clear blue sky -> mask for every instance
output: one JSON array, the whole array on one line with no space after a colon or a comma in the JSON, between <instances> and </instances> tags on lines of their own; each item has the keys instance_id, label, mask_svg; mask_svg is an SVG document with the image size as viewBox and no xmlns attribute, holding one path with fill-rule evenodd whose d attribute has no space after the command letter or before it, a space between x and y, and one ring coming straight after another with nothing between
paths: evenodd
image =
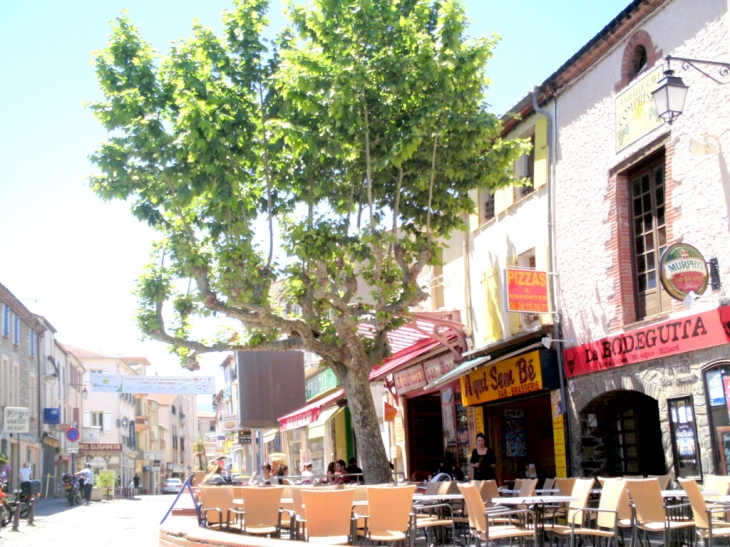
<instances>
[{"instance_id":1,"label":"clear blue sky","mask_svg":"<svg viewBox=\"0 0 730 547\"><path fill-rule=\"evenodd\" d=\"M105 137L101 127L82 102L100 98L91 62L92 51L105 47L110 21L127 8L129 16L158 51L165 53L170 42L188 36L194 18L219 31L221 13L233 4L223 0L0 0L0 193L0 281L32 311L43 315L57 328L59 341L108 354L146 355L160 374L183 374L173 359L158 342L141 342L133 320L136 303L131 291L147 257L152 234L132 218L123 203L103 203L88 188L86 178L95 170L86 158ZM490 35L496 31L502 38L487 71L493 82L486 98L495 112L501 114L556 70L626 6L630 0L465 0L472 35ZM281 0L272 0L273 26L282 26ZM218 374L219 356L204 364L203 372Z\"/></svg>"}]
</instances>

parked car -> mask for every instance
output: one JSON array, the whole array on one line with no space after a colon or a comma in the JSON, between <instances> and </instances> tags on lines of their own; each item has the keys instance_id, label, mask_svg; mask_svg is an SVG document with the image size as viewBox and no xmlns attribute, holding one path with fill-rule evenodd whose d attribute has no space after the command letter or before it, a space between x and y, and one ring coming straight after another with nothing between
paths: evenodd
<instances>
[{"instance_id":1,"label":"parked car","mask_svg":"<svg viewBox=\"0 0 730 547\"><path fill-rule=\"evenodd\" d=\"M166 480L164 484L163 483L162 492L164 494L177 494L181 490L182 486L182 481L177 478L170 478Z\"/></svg>"}]
</instances>

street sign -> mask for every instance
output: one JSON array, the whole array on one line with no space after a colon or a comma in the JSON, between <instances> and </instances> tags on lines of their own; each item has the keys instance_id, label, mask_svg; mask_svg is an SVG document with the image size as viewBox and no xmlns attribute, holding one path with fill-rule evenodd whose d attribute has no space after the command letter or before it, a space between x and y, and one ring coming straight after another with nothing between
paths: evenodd
<instances>
[{"instance_id":1,"label":"street sign","mask_svg":"<svg viewBox=\"0 0 730 547\"><path fill-rule=\"evenodd\" d=\"M30 409L26 407L6 407L4 415L4 428L6 433L29 433L30 415Z\"/></svg>"},{"instance_id":2,"label":"street sign","mask_svg":"<svg viewBox=\"0 0 730 547\"><path fill-rule=\"evenodd\" d=\"M80 437L80 433L78 429L74 427L71 427L66 430L66 436L68 440L72 442L76 442L79 441Z\"/></svg>"},{"instance_id":3,"label":"street sign","mask_svg":"<svg viewBox=\"0 0 730 547\"><path fill-rule=\"evenodd\" d=\"M67 447L66 451L70 454L78 453L79 451L79 449L78 444L75 446L67 446Z\"/></svg>"}]
</instances>

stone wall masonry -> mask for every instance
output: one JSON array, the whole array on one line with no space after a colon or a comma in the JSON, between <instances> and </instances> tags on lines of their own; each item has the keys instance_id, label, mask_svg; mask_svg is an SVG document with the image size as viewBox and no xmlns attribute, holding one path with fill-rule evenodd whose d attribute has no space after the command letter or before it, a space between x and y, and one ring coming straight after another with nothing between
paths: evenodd
<instances>
[{"instance_id":1,"label":"stone wall masonry","mask_svg":"<svg viewBox=\"0 0 730 547\"><path fill-rule=\"evenodd\" d=\"M697 429L703 472L708 473L718 472L711 467L712 444L704 385L703 372L708 366L722 361L729 362L727 348L721 346L617 368L608 371L579 376L569 380L571 429L572 437L570 445L576 473L593 470L593 464L606 455L600 451L604 439L585 440L586 434L585 416L580 415L585 406L599 396L615 390L631 390L650 396L658 402L665 461L669 472L675 471L671 443L667 399L692 395L693 408ZM601 467L595 467L597 473Z\"/></svg>"}]
</instances>

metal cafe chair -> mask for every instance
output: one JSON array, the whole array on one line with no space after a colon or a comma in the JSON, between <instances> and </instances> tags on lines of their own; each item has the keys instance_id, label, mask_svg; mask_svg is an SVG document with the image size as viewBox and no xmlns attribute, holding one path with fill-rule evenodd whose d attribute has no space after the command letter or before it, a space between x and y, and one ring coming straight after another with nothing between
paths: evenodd
<instances>
[{"instance_id":1,"label":"metal cafe chair","mask_svg":"<svg viewBox=\"0 0 730 547\"><path fill-rule=\"evenodd\" d=\"M727 515L730 510L730 504L721 502L713 502L708 505L706 500L695 479L687 479L681 478L677 480L687 494L691 504L697 536L702 539L707 547L713 547L714 539L718 537L730 537L730 524L726 519Z\"/></svg>"}]
</instances>

